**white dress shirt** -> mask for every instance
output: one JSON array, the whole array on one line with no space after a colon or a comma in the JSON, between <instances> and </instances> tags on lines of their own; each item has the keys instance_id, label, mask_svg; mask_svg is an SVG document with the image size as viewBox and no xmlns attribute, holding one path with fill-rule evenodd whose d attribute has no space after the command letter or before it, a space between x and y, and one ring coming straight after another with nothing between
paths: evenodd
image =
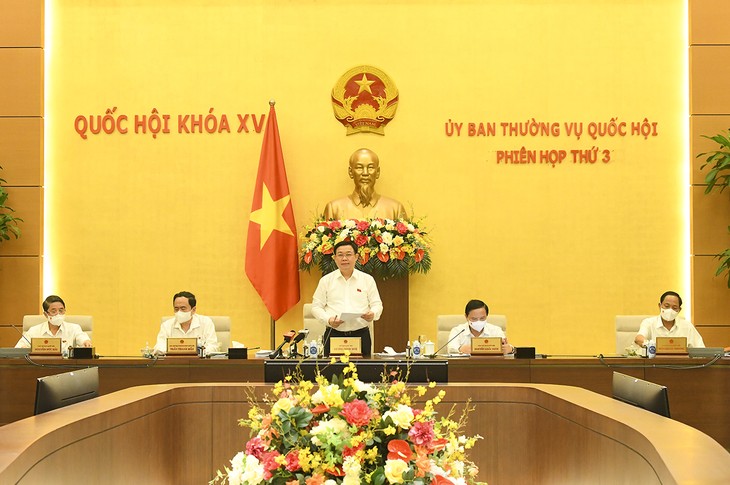
<instances>
[{"instance_id":1,"label":"white dress shirt","mask_svg":"<svg viewBox=\"0 0 730 485\"><path fill-rule=\"evenodd\" d=\"M154 350L159 353L165 353L167 350L167 338L172 337L195 338L199 337L208 352L217 350L218 341L213 321L210 317L197 314L192 315L192 321L187 332L183 330L181 326L174 317L162 323L157 338Z\"/></svg>"},{"instance_id":2,"label":"white dress shirt","mask_svg":"<svg viewBox=\"0 0 730 485\"><path fill-rule=\"evenodd\" d=\"M471 328L469 322L465 322L452 328L448 340L454 339L448 345L448 353L460 353L460 349L463 345L471 343L471 339L475 336L471 333ZM501 327L485 322L484 328L478 337L496 337L507 338Z\"/></svg>"},{"instance_id":3,"label":"white dress shirt","mask_svg":"<svg viewBox=\"0 0 730 485\"><path fill-rule=\"evenodd\" d=\"M370 275L354 268L352 276L346 280L338 269L322 277L319 282L313 296L312 313L317 319L327 325L330 318L334 316L339 316L345 313L354 313L360 315L372 311L374 315L373 320L378 320L382 313L383 307L374 278ZM368 326L368 322L361 318L350 321L346 321L335 329L342 332L357 330Z\"/></svg>"},{"instance_id":4,"label":"white dress shirt","mask_svg":"<svg viewBox=\"0 0 730 485\"><path fill-rule=\"evenodd\" d=\"M80 325L70 322L63 322L55 335L51 332L47 321L31 327L24 333L25 338L21 338L16 344L15 348L30 348L31 346L29 341L33 338L51 337L52 338L61 338L61 348L64 349L70 346L77 347L83 347L83 343L91 339L82 329Z\"/></svg>"},{"instance_id":5,"label":"white dress shirt","mask_svg":"<svg viewBox=\"0 0 730 485\"><path fill-rule=\"evenodd\" d=\"M647 340L656 340L656 337L687 337L687 347L703 348L705 345L701 336L694 326L688 321L677 317L674 324L669 331L664 326L660 316L656 316L642 320L638 334L642 335Z\"/></svg>"}]
</instances>

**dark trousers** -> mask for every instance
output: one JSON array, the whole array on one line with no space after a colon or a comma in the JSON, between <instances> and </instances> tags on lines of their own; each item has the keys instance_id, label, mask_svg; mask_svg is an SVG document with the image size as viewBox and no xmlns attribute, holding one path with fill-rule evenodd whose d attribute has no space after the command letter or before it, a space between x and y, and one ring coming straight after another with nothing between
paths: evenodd
<instances>
[{"instance_id":1,"label":"dark trousers","mask_svg":"<svg viewBox=\"0 0 730 485\"><path fill-rule=\"evenodd\" d=\"M324 355L329 357L330 351L330 337L361 337L361 348L363 357L371 358L371 341L372 343L370 332L368 327L352 331L339 331L328 326L325 331L323 339L324 347Z\"/></svg>"}]
</instances>

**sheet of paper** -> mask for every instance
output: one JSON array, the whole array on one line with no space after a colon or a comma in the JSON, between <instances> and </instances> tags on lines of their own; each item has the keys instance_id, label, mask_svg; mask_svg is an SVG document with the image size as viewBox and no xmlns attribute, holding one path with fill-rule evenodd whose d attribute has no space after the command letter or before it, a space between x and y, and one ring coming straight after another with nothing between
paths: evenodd
<instances>
[{"instance_id":1,"label":"sheet of paper","mask_svg":"<svg viewBox=\"0 0 730 485\"><path fill-rule=\"evenodd\" d=\"M362 314L363 313L343 313L339 315L340 319L346 322L352 322L359 318Z\"/></svg>"}]
</instances>

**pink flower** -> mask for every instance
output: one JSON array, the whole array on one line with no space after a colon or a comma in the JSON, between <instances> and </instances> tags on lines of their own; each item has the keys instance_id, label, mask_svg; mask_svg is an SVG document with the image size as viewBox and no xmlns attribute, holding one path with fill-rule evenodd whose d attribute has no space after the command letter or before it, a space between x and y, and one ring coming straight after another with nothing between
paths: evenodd
<instances>
[{"instance_id":1,"label":"pink flower","mask_svg":"<svg viewBox=\"0 0 730 485\"><path fill-rule=\"evenodd\" d=\"M262 454L266 451L266 444L257 436L248 441L246 445L246 454L256 457L260 462Z\"/></svg>"},{"instance_id":2,"label":"pink flower","mask_svg":"<svg viewBox=\"0 0 730 485\"><path fill-rule=\"evenodd\" d=\"M260 461L264 468L264 478L268 480L274 475L271 472L275 470L281 466L276 462L276 458L281 454L279 452L274 450L262 454Z\"/></svg>"},{"instance_id":3,"label":"pink flower","mask_svg":"<svg viewBox=\"0 0 730 485\"><path fill-rule=\"evenodd\" d=\"M408 231L407 225L402 222L398 222L396 225L396 229L401 235L407 233Z\"/></svg>"},{"instance_id":4,"label":"pink flower","mask_svg":"<svg viewBox=\"0 0 730 485\"><path fill-rule=\"evenodd\" d=\"M356 243L358 247L366 245L368 241L368 237L364 235L360 234L355 237L355 243Z\"/></svg>"},{"instance_id":5,"label":"pink flower","mask_svg":"<svg viewBox=\"0 0 730 485\"><path fill-rule=\"evenodd\" d=\"M369 227L370 223L367 221L357 221L356 226L359 231L366 231Z\"/></svg>"},{"instance_id":6,"label":"pink flower","mask_svg":"<svg viewBox=\"0 0 730 485\"><path fill-rule=\"evenodd\" d=\"M335 221L330 221L329 224L330 229L335 230L337 230L341 228L342 226L339 220L333 220Z\"/></svg>"},{"instance_id":7,"label":"pink flower","mask_svg":"<svg viewBox=\"0 0 730 485\"><path fill-rule=\"evenodd\" d=\"M408 436L413 443L420 446L429 446L432 442L435 436L433 428L433 424L431 421L423 422L416 421L409 431Z\"/></svg>"},{"instance_id":8,"label":"pink flower","mask_svg":"<svg viewBox=\"0 0 730 485\"><path fill-rule=\"evenodd\" d=\"M286 455L286 464L285 466L288 471L293 472L297 471L301 468L298 457L299 451L297 450L293 450Z\"/></svg>"},{"instance_id":9,"label":"pink flower","mask_svg":"<svg viewBox=\"0 0 730 485\"><path fill-rule=\"evenodd\" d=\"M366 426L370 421L373 415L373 411L369 407L366 402L358 399L353 400L353 401L345 403L341 412L340 413L346 420L349 424L361 427Z\"/></svg>"}]
</instances>

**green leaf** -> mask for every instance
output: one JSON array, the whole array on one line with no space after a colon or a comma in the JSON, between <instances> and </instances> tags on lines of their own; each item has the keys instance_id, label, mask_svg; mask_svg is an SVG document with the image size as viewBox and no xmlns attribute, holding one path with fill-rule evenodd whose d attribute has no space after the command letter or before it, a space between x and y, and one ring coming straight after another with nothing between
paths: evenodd
<instances>
[{"instance_id":1,"label":"green leaf","mask_svg":"<svg viewBox=\"0 0 730 485\"><path fill-rule=\"evenodd\" d=\"M383 485L385 482L386 478L384 472L384 468L382 467L378 467L373 473L371 479L372 477L372 481L373 485Z\"/></svg>"}]
</instances>

